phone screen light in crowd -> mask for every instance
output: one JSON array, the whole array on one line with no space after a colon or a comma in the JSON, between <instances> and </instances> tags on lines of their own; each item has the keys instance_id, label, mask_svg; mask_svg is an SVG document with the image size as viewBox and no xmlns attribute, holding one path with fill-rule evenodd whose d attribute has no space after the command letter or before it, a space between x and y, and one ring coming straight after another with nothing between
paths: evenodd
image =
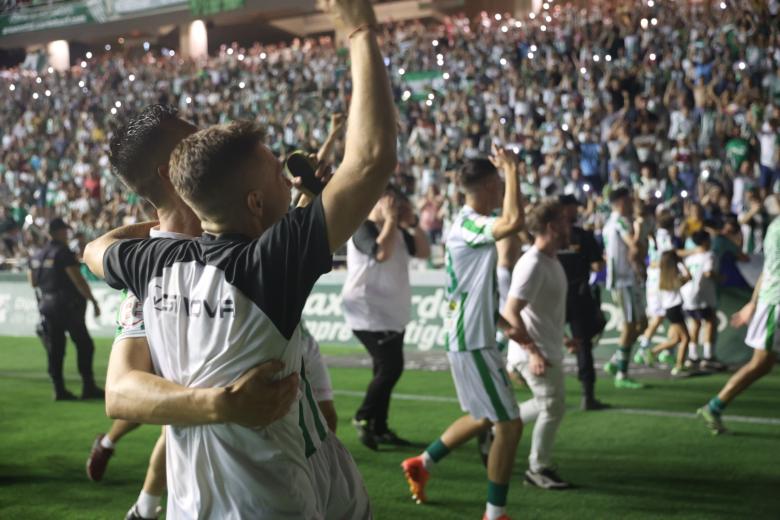
<instances>
[{"instance_id":1,"label":"phone screen light in crowd","mask_svg":"<svg viewBox=\"0 0 780 520\"><path fill-rule=\"evenodd\" d=\"M243 54L238 54L237 58L239 61L243 61L245 59L245 55Z\"/></svg>"},{"instance_id":2,"label":"phone screen light in crowd","mask_svg":"<svg viewBox=\"0 0 780 520\"><path fill-rule=\"evenodd\" d=\"M398 74L401 76L403 76L405 73L406 72L404 68L399 68L398 70Z\"/></svg>"},{"instance_id":3,"label":"phone screen light in crowd","mask_svg":"<svg viewBox=\"0 0 780 520\"><path fill-rule=\"evenodd\" d=\"M125 38L121 37L119 37L118 40L117 40L120 45L123 45L125 42Z\"/></svg>"},{"instance_id":4,"label":"phone screen light in crowd","mask_svg":"<svg viewBox=\"0 0 780 520\"><path fill-rule=\"evenodd\" d=\"M104 47L105 51L111 51L111 47L112 48L110 44L106 44Z\"/></svg>"},{"instance_id":5,"label":"phone screen light in crowd","mask_svg":"<svg viewBox=\"0 0 780 520\"><path fill-rule=\"evenodd\" d=\"M500 63L502 66L506 66L507 64L507 60L504 58L502 58L500 59Z\"/></svg>"},{"instance_id":6,"label":"phone screen light in crowd","mask_svg":"<svg viewBox=\"0 0 780 520\"><path fill-rule=\"evenodd\" d=\"M740 61L738 65L739 70L745 70L746 68L746 63L744 61Z\"/></svg>"},{"instance_id":7,"label":"phone screen light in crowd","mask_svg":"<svg viewBox=\"0 0 780 520\"><path fill-rule=\"evenodd\" d=\"M260 58L261 60L265 60L267 58L267 54L265 52L261 52L260 54Z\"/></svg>"},{"instance_id":8,"label":"phone screen light in crowd","mask_svg":"<svg viewBox=\"0 0 780 520\"><path fill-rule=\"evenodd\" d=\"M660 190L656 190L658 191L655 191L655 197L659 199L662 198L662 192Z\"/></svg>"},{"instance_id":9,"label":"phone screen light in crowd","mask_svg":"<svg viewBox=\"0 0 780 520\"><path fill-rule=\"evenodd\" d=\"M508 28L508 27L504 25L504 26L501 27L501 32L503 33L507 33L509 29Z\"/></svg>"},{"instance_id":10,"label":"phone screen light in crowd","mask_svg":"<svg viewBox=\"0 0 780 520\"><path fill-rule=\"evenodd\" d=\"M121 101L116 101L114 104L116 108L121 108L122 104Z\"/></svg>"},{"instance_id":11,"label":"phone screen light in crowd","mask_svg":"<svg viewBox=\"0 0 780 520\"><path fill-rule=\"evenodd\" d=\"M594 54L593 57L593 61L595 62L599 62L600 60L600 56L598 54Z\"/></svg>"},{"instance_id":12,"label":"phone screen light in crowd","mask_svg":"<svg viewBox=\"0 0 780 520\"><path fill-rule=\"evenodd\" d=\"M646 18L642 18L640 21L640 25L642 29L647 29L649 24L648 20Z\"/></svg>"},{"instance_id":13,"label":"phone screen light in crowd","mask_svg":"<svg viewBox=\"0 0 780 520\"><path fill-rule=\"evenodd\" d=\"M532 12L530 13L529 14L529 18L532 20L536 18L536 14Z\"/></svg>"},{"instance_id":14,"label":"phone screen light in crowd","mask_svg":"<svg viewBox=\"0 0 780 520\"><path fill-rule=\"evenodd\" d=\"M50 97L51 96L51 92L48 88L44 93L46 97Z\"/></svg>"},{"instance_id":15,"label":"phone screen light in crowd","mask_svg":"<svg viewBox=\"0 0 780 520\"><path fill-rule=\"evenodd\" d=\"M191 104L192 102L192 98L189 96L187 96L185 100L186 105L187 104Z\"/></svg>"},{"instance_id":16,"label":"phone screen light in crowd","mask_svg":"<svg viewBox=\"0 0 780 520\"><path fill-rule=\"evenodd\" d=\"M42 83L42 79L41 77L37 77L35 81L37 84L41 84Z\"/></svg>"},{"instance_id":17,"label":"phone screen light in crowd","mask_svg":"<svg viewBox=\"0 0 780 520\"><path fill-rule=\"evenodd\" d=\"M146 40L143 44L143 47L144 51L149 51L150 47L150 43L147 41Z\"/></svg>"},{"instance_id":18,"label":"phone screen light in crowd","mask_svg":"<svg viewBox=\"0 0 780 520\"><path fill-rule=\"evenodd\" d=\"M688 197L688 193L687 190L682 190L680 193L680 194L682 198L686 198Z\"/></svg>"},{"instance_id":19,"label":"phone screen light in crowd","mask_svg":"<svg viewBox=\"0 0 780 520\"><path fill-rule=\"evenodd\" d=\"M448 72L444 72L442 75L442 79L447 80L450 78L450 74Z\"/></svg>"},{"instance_id":20,"label":"phone screen light in crowd","mask_svg":"<svg viewBox=\"0 0 780 520\"><path fill-rule=\"evenodd\" d=\"M82 68L86 68L87 67L87 63L86 61L82 61L80 64Z\"/></svg>"},{"instance_id":21,"label":"phone screen light in crowd","mask_svg":"<svg viewBox=\"0 0 780 520\"><path fill-rule=\"evenodd\" d=\"M657 57L655 53L651 53L649 56L649 58L651 61L655 61Z\"/></svg>"},{"instance_id":22,"label":"phone screen light in crowd","mask_svg":"<svg viewBox=\"0 0 780 520\"><path fill-rule=\"evenodd\" d=\"M583 183L583 191L587 193L589 192L591 188L589 184L585 183L584 185Z\"/></svg>"},{"instance_id":23,"label":"phone screen light in crowd","mask_svg":"<svg viewBox=\"0 0 780 520\"><path fill-rule=\"evenodd\" d=\"M411 93L409 90L405 90L402 95L402 101L406 101L410 99L411 95Z\"/></svg>"},{"instance_id":24,"label":"phone screen light in crowd","mask_svg":"<svg viewBox=\"0 0 780 520\"><path fill-rule=\"evenodd\" d=\"M425 104L427 105L425 106L431 107L433 105L433 101L431 99L427 99L429 100L426 100Z\"/></svg>"},{"instance_id":25,"label":"phone screen light in crowd","mask_svg":"<svg viewBox=\"0 0 780 520\"><path fill-rule=\"evenodd\" d=\"M545 21L548 23L551 23L552 21L552 17L548 15L545 17Z\"/></svg>"},{"instance_id":26,"label":"phone screen light in crowd","mask_svg":"<svg viewBox=\"0 0 780 520\"><path fill-rule=\"evenodd\" d=\"M496 21L500 21L502 18L501 14L496 13L494 17Z\"/></svg>"},{"instance_id":27,"label":"phone screen light in crowd","mask_svg":"<svg viewBox=\"0 0 780 520\"><path fill-rule=\"evenodd\" d=\"M542 32L546 32L547 28L547 26L546 25L542 25L541 24L540 29Z\"/></svg>"},{"instance_id":28,"label":"phone screen light in crowd","mask_svg":"<svg viewBox=\"0 0 780 520\"><path fill-rule=\"evenodd\" d=\"M129 74L128 79L131 83L132 82L136 79L135 75L131 73L132 74Z\"/></svg>"},{"instance_id":29,"label":"phone screen light in crowd","mask_svg":"<svg viewBox=\"0 0 780 520\"><path fill-rule=\"evenodd\" d=\"M50 74L52 74L54 71L53 67L48 67L47 72Z\"/></svg>"},{"instance_id":30,"label":"phone screen light in crowd","mask_svg":"<svg viewBox=\"0 0 780 520\"><path fill-rule=\"evenodd\" d=\"M607 54L605 57L605 61L610 62L612 61L612 58L610 54Z\"/></svg>"},{"instance_id":31,"label":"phone screen light in crowd","mask_svg":"<svg viewBox=\"0 0 780 520\"><path fill-rule=\"evenodd\" d=\"M435 97L434 93L429 93L427 97L429 101L430 100L433 100Z\"/></svg>"},{"instance_id":32,"label":"phone screen light in crowd","mask_svg":"<svg viewBox=\"0 0 780 520\"><path fill-rule=\"evenodd\" d=\"M170 57L176 56L175 55L175 51L172 49L168 51L170 52L168 53Z\"/></svg>"},{"instance_id":33,"label":"phone screen light in crowd","mask_svg":"<svg viewBox=\"0 0 780 520\"><path fill-rule=\"evenodd\" d=\"M657 18L652 18L650 22L652 26L656 26L658 23L658 22Z\"/></svg>"},{"instance_id":34,"label":"phone screen light in crowd","mask_svg":"<svg viewBox=\"0 0 780 520\"><path fill-rule=\"evenodd\" d=\"M518 154L520 153L520 147L517 145L513 145L512 148L513 153Z\"/></svg>"},{"instance_id":35,"label":"phone screen light in crowd","mask_svg":"<svg viewBox=\"0 0 780 520\"><path fill-rule=\"evenodd\" d=\"M444 58L443 54L437 54L436 58L438 62L439 61L443 61Z\"/></svg>"},{"instance_id":36,"label":"phone screen light in crowd","mask_svg":"<svg viewBox=\"0 0 780 520\"><path fill-rule=\"evenodd\" d=\"M34 92L32 96L34 100L37 100L39 98L39 94L36 92Z\"/></svg>"},{"instance_id":37,"label":"phone screen light in crowd","mask_svg":"<svg viewBox=\"0 0 780 520\"><path fill-rule=\"evenodd\" d=\"M432 42L432 46L434 47L438 47L439 43L440 42L436 39L435 38Z\"/></svg>"},{"instance_id":38,"label":"phone screen light in crowd","mask_svg":"<svg viewBox=\"0 0 780 520\"><path fill-rule=\"evenodd\" d=\"M85 56L87 59L91 59L93 57L93 53L91 51L87 51L89 52L86 52Z\"/></svg>"},{"instance_id":39,"label":"phone screen light in crowd","mask_svg":"<svg viewBox=\"0 0 780 520\"><path fill-rule=\"evenodd\" d=\"M117 113L117 109L113 107L112 107L110 111L110 112L112 115L116 115Z\"/></svg>"},{"instance_id":40,"label":"phone screen light in crowd","mask_svg":"<svg viewBox=\"0 0 780 520\"><path fill-rule=\"evenodd\" d=\"M704 169L701 174L702 178L705 180L707 180L710 176L711 174L709 170L708 169Z\"/></svg>"},{"instance_id":41,"label":"phone screen light in crowd","mask_svg":"<svg viewBox=\"0 0 780 520\"><path fill-rule=\"evenodd\" d=\"M80 88L84 88L85 86L85 82L82 80L81 79L78 83L78 85Z\"/></svg>"},{"instance_id":42,"label":"phone screen light in crowd","mask_svg":"<svg viewBox=\"0 0 780 520\"><path fill-rule=\"evenodd\" d=\"M564 132L568 132L569 128L568 124L564 123L565 124L562 124L561 128Z\"/></svg>"},{"instance_id":43,"label":"phone screen light in crowd","mask_svg":"<svg viewBox=\"0 0 780 520\"><path fill-rule=\"evenodd\" d=\"M542 8L545 10L548 10L550 7L549 3L545 2L542 4Z\"/></svg>"},{"instance_id":44,"label":"phone screen light in crowd","mask_svg":"<svg viewBox=\"0 0 780 520\"><path fill-rule=\"evenodd\" d=\"M15 91L16 88L14 84L10 84L12 85L9 85L9 90L11 91Z\"/></svg>"},{"instance_id":45,"label":"phone screen light in crowd","mask_svg":"<svg viewBox=\"0 0 780 520\"><path fill-rule=\"evenodd\" d=\"M587 73L587 69L585 67L581 67L580 69L580 73L583 75L585 75Z\"/></svg>"},{"instance_id":46,"label":"phone screen light in crowd","mask_svg":"<svg viewBox=\"0 0 780 520\"><path fill-rule=\"evenodd\" d=\"M246 85L244 81L240 81L238 85L240 89L246 88L245 87Z\"/></svg>"},{"instance_id":47,"label":"phone screen light in crowd","mask_svg":"<svg viewBox=\"0 0 780 520\"><path fill-rule=\"evenodd\" d=\"M500 119L500 123L501 125L505 125L507 122L506 118L502 117Z\"/></svg>"},{"instance_id":48,"label":"phone screen light in crowd","mask_svg":"<svg viewBox=\"0 0 780 520\"><path fill-rule=\"evenodd\" d=\"M226 52L228 56L229 54L231 57L234 53L234 49L232 48L228 48Z\"/></svg>"},{"instance_id":49,"label":"phone screen light in crowd","mask_svg":"<svg viewBox=\"0 0 780 520\"><path fill-rule=\"evenodd\" d=\"M726 2L721 1L719 5L721 10L725 10L727 7L727 6Z\"/></svg>"},{"instance_id":50,"label":"phone screen light in crowd","mask_svg":"<svg viewBox=\"0 0 780 520\"><path fill-rule=\"evenodd\" d=\"M514 26L515 24L515 28L521 28L523 25L521 21L515 21Z\"/></svg>"},{"instance_id":51,"label":"phone screen light in crowd","mask_svg":"<svg viewBox=\"0 0 780 520\"><path fill-rule=\"evenodd\" d=\"M534 53L529 51L527 55L528 59L533 59L534 57Z\"/></svg>"},{"instance_id":52,"label":"phone screen light in crowd","mask_svg":"<svg viewBox=\"0 0 780 520\"><path fill-rule=\"evenodd\" d=\"M82 92L86 94L87 92L88 94L88 90L85 86L83 89L82 87Z\"/></svg>"},{"instance_id":53,"label":"phone screen light in crowd","mask_svg":"<svg viewBox=\"0 0 780 520\"><path fill-rule=\"evenodd\" d=\"M647 3L648 7L654 7L655 3L654 0L648 0Z\"/></svg>"},{"instance_id":54,"label":"phone screen light in crowd","mask_svg":"<svg viewBox=\"0 0 780 520\"><path fill-rule=\"evenodd\" d=\"M533 52L537 52L538 48L535 44L532 44L530 47L530 51Z\"/></svg>"}]
</instances>

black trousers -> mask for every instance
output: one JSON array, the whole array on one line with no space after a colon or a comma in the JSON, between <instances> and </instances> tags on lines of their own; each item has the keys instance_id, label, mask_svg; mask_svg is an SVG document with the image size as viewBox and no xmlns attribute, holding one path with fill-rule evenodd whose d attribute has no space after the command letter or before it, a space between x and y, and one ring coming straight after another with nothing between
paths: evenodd
<instances>
[{"instance_id":1,"label":"black trousers","mask_svg":"<svg viewBox=\"0 0 780 520\"><path fill-rule=\"evenodd\" d=\"M578 378L582 385L587 397L592 397L592 393L596 378L596 373L594 365L592 339L590 333L592 329L592 324L579 320L570 321L570 326L574 337L580 340L579 348L577 352ZM591 395L587 395L589 391Z\"/></svg>"},{"instance_id":2,"label":"black trousers","mask_svg":"<svg viewBox=\"0 0 780 520\"><path fill-rule=\"evenodd\" d=\"M355 417L359 420L368 420L372 422L375 433L385 433L388 429L388 418L391 395L393 388L401 376L404 366L403 348L405 331L383 331L379 332L354 330L354 334L363 344L371 355L373 363L373 378L369 384L362 404L358 410Z\"/></svg>"},{"instance_id":3,"label":"black trousers","mask_svg":"<svg viewBox=\"0 0 780 520\"><path fill-rule=\"evenodd\" d=\"M71 303L67 305L58 305L53 308L41 308L41 314L44 321L44 341L48 356L48 372L55 386L55 390L60 391L64 389L63 366L66 344L66 331L76 347L78 368L85 389L94 385L93 365L94 349L94 343L87 329L85 321L86 301L82 303Z\"/></svg>"}]
</instances>

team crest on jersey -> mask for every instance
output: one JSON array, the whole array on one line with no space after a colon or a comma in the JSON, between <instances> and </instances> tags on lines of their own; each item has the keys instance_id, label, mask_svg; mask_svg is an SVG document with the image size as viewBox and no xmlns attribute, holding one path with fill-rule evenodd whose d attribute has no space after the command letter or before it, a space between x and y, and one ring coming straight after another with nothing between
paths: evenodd
<instances>
[{"instance_id":1,"label":"team crest on jersey","mask_svg":"<svg viewBox=\"0 0 780 520\"><path fill-rule=\"evenodd\" d=\"M132 328L136 327L143 323L143 308L141 302L136 298L132 296L128 296L122 303L120 306L118 318L118 326L123 329Z\"/></svg>"}]
</instances>

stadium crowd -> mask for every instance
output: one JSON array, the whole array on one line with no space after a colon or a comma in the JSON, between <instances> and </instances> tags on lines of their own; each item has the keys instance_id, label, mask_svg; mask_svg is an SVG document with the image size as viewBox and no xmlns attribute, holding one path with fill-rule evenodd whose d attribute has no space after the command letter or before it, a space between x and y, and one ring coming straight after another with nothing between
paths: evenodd
<instances>
[{"instance_id":1,"label":"stadium crowd","mask_svg":"<svg viewBox=\"0 0 780 520\"><path fill-rule=\"evenodd\" d=\"M518 152L527 168L522 191L531 202L545 195L572 194L581 202L585 226L599 232L610 212L606 199L617 183L630 185L644 208L662 204L674 213L683 240L705 225L724 232L738 251L758 252L771 215L780 211L772 196L780 176L780 29L777 2L703 4L647 0L631 10L596 1L586 10L547 1L541 13L519 20L498 14L385 24L382 28L382 45L400 115L398 184L416 202L422 227L436 244L464 201L454 174L463 159L486 155L494 143ZM115 226L140 220L145 210L140 199L122 188L110 173L107 144L113 128L130 113L157 102L176 104L184 117L202 127L239 118L252 118L266 126L268 145L280 156L298 147L316 151L328 134L328 115L344 111L350 90L348 56L327 37L277 45L225 46L204 62L183 61L172 49L159 52L130 49L87 55L66 73L13 69L0 71L0 83L5 101L0 109L0 235L0 266L20 269L45 240L45 222L57 215L74 224L75 240L90 239Z\"/></svg>"}]
</instances>

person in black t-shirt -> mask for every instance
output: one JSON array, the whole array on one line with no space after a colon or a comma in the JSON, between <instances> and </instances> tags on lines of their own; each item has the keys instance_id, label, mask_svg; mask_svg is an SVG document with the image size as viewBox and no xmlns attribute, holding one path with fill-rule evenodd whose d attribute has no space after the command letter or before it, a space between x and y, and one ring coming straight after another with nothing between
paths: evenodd
<instances>
[{"instance_id":1,"label":"person in black t-shirt","mask_svg":"<svg viewBox=\"0 0 780 520\"><path fill-rule=\"evenodd\" d=\"M603 249L597 241L593 233L576 226L578 201L572 195L563 195L558 198L564 207L564 211L572 227L570 234L569 248L558 251L558 257L565 271L568 283L566 314L566 321L570 325L572 336L579 340L579 347L576 352L578 368L578 375L583 389L582 410L598 410L607 406L595 398L594 390L596 377L592 352L593 347L592 339L603 330L605 323L600 307L600 299L589 284L591 273L599 271L603 266Z\"/></svg>"},{"instance_id":2,"label":"person in black t-shirt","mask_svg":"<svg viewBox=\"0 0 780 520\"><path fill-rule=\"evenodd\" d=\"M31 259L28 277L31 284L36 289L41 317L38 332L47 351L48 361L48 371L54 385L54 400L73 400L77 397L65 388L63 373L63 364L66 342L66 331L76 346L78 368L83 381L82 399L103 398L103 391L95 384L92 367L94 350L94 344L86 327L85 316L87 301L93 302L96 317L100 315L100 309L86 281L80 271L80 264L75 255L66 245L69 227L61 218L55 218L50 222L49 229L51 240L40 252Z\"/></svg>"}]
</instances>

